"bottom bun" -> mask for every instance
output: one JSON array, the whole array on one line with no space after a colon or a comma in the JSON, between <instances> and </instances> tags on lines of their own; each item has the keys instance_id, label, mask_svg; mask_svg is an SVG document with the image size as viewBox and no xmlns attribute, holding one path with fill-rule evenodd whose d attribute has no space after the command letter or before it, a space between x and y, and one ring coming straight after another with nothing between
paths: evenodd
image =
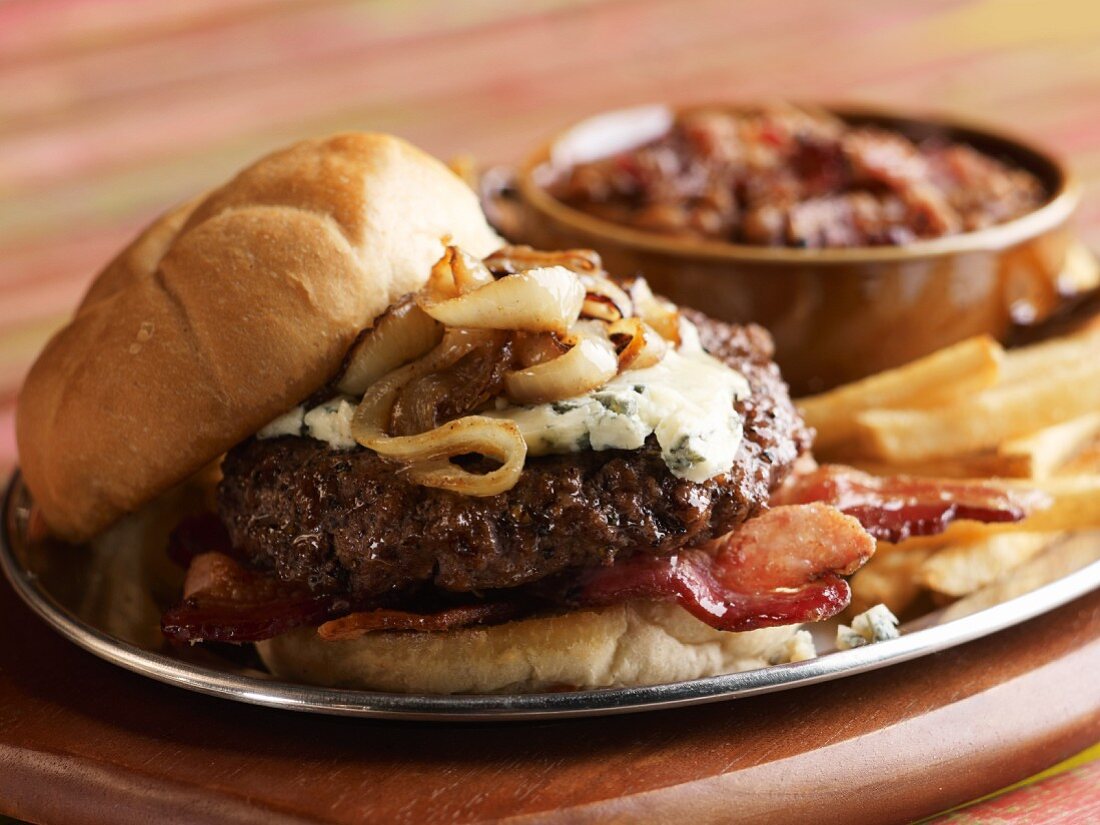
<instances>
[{"instance_id":1,"label":"bottom bun","mask_svg":"<svg viewBox=\"0 0 1100 825\"><path fill-rule=\"evenodd\" d=\"M312 628L304 628L256 645L270 672L283 679L333 687L430 694L465 693L533 692L566 688L579 689L666 683L756 668L814 657L815 652L810 634L794 625L737 633L716 631L674 604L638 602L597 609L579 610L561 615L520 620L496 626L431 633L372 633L355 640L323 641Z\"/></svg>"}]
</instances>

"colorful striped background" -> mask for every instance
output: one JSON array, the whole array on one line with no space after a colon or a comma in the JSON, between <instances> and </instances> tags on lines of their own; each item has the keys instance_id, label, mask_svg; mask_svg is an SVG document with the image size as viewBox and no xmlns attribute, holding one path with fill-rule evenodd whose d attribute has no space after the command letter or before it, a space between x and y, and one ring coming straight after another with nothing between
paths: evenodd
<instances>
[{"instance_id":1,"label":"colorful striped background","mask_svg":"<svg viewBox=\"0 0 1100 825\"><path fill-rule=\"evenodd\" d=\"M511 161L560 124L603 108L653 100L689 101L782 97L888 103L1000 122L1068 156L1087 187L1079 222L1085 240L1100 247L1100 4L1093 0L975 2L880 0L741 0L598 0L306 2L302 0L192 0L182 3L123 0L8 0L0 4L0 475L14 466L13 408L20 379L51 331L61 324L96 270L155 213L220 180L257 154L299 137L357 127L395 131L443 157L468 152L485 161ZM952 817L971 822L1079 822L1100 795L1100 768L1083 768Z\"/></svg>"}]
</instances>

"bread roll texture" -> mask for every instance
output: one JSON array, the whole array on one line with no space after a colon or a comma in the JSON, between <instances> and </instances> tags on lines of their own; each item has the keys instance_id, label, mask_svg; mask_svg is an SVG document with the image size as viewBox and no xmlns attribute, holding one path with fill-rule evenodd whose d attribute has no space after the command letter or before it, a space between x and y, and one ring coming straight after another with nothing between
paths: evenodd
<instances>
[{"instance_id":1,"label":"bread roll texture","mask_svg":"<svg viewBox=\"0 0 1100 825\"><path fill-rule=\"evenodd\" d=\"M165 214L108 265L92 285L73 319L49 342L27 376L16 410L17 442L26 481L52 531L69 541L84 541L191 474L323 385L335 373L356 334L401 296L422 286L447 237L479 258L502 244L485 220L474 193L444 165L396 137L377 134L346 134L300 143L263 158L221 188Z\"/></svg>"},{"instance_id":2,"label":"bread roll texture","mask_svg":"<svg viewBox=\"0 0 1100 825\"><path fill-rule=\"evenodd\" d=\"M737 633L714 630L672 603L634 602L596 609L581 609L560 615L527 619L485 628L470 628L434 633L372 633L355 640L323 641L314 628L303 628L257 644L261 657L273 675L287 680L334 687L425 694L532 692L570 688L584 689L668 683L811 658L816 654L810 634L794 625Z\"/></svg>"}]
</instances>

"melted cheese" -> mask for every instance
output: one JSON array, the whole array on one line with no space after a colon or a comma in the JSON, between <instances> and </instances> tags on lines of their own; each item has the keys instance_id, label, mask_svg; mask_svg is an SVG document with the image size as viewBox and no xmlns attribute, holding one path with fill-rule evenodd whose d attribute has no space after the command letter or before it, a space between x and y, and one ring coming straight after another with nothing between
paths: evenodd
<instances>
[{"instance_id":1,"label":"melted cheese","mask_svg":"<svg viewBox=\"0 0 1100 825\"><path fill-rule=\"evenodd\" d=\"M748 395L749 389L744 377L700 350L686 348L669 352L659 364L648 368L623 372L599 389L574 398L546 404L520 407L506 406L483 414L514 421L519 427L532 455L586 450L633 450L642 447L650 434L655 435L666 464L675 476L699 483L730 470L742 436L742 425L733 402Z\"/></svg>"}]
</instances>

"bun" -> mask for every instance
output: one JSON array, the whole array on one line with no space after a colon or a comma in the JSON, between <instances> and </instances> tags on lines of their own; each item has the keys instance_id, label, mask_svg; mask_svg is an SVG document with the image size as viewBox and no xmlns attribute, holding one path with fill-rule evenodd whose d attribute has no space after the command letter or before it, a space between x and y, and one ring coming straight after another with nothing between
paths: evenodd
<instances>
[{"instance_id":1,"label":"bun","mask_svg":"<svg viewBox=\"0 0 1100 825\"><path fill-rule=\"evenodd\" d=\"M805 659L816 655L808 632L795 625L738 633L715 631L674 604L639 602L592 610L579 610L557 616L527 619L486 628L473 628L437 633L377 633L346 641L323 641L312 628L304 628L258 644L259 654L272 673L284 679L334 687L428 694L515 692L535 692L569 687L581 689L666 683Z\"/></svg>"},{"instance_id":2,"label":"bun","mask_svg":"<svg viewBox=\"0 0 1100 825\"><path fill-rule=\"evenodd\" d=\"M356 334L401 296L420 287L443 250L441 239L445 234L479 258L502 244L487 224L473 192L441 163L395 137L372 134L348 134L300 143L260 160L225 186L162 216L102 272L90 289L72 321L51 340L31 370L19 398L16 426L23 473L49 527L62 538L82 542L185 478L322 386L335 373Z\"/></svg>"}]
</instances>

